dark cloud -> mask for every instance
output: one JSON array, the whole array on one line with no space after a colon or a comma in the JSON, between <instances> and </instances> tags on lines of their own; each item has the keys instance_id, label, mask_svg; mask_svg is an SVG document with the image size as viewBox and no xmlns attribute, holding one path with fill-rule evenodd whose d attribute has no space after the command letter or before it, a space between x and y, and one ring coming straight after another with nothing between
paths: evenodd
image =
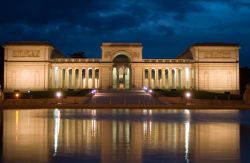
<instances>
[{"instance_id":1,"label":"dark cloud","mask_svg":"<svg viewBox=\"0 0 250 163\"><path fill-rule=\"evenodd\" d=\"M100 44L105 41L113 42L142 42L144 46L144 57L149 58L155 57L162 58L173 58L194 42L218 41L223 42L238 42L242 45L241 65L249 65L248 61L250 58L247 54L250 50L250 43L247 41L250 36L250 23L247 16L250 14L250 3L246 0L180 0L176 1L164 0L95 0L76 0L72 1L56 0L51 1L49 0L9 0L3 2L0 6L0 42L24 40L43 40L50 41L65 53L83 50L91 57L100 57Z\"/></svg>"}]
</instances>

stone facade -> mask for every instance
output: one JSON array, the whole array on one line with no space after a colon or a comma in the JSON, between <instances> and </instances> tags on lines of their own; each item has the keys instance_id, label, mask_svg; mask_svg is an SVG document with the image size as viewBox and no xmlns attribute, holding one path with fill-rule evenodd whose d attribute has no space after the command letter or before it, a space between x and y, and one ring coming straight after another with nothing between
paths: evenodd
<instances>
[{"instance_id":1,"label":"stone facade","mask_svg":"<svg viewBox=\"0 0 250 163\"><path fill-rule=\"evenodd\" d=\"M109 88L120 89L128 89L135 88L140 89L144 86L151 88L174 89L187 89L204 90L218 92L223 92L228 91L232 93L239 93L239 44L194 44L176 59L143 59L142 54L142 44L138 43L103 43L101 47L102 51L102 57L98 59L79 59L73 58L51 57L55 47L48 43L40 42L17 42L15 43L6 43L4 46L5 50L4 75L4 91L22 90L20 91L33 90L64 89L73 89L96 88L105 89Z\"/></svg>"}]
</instances>

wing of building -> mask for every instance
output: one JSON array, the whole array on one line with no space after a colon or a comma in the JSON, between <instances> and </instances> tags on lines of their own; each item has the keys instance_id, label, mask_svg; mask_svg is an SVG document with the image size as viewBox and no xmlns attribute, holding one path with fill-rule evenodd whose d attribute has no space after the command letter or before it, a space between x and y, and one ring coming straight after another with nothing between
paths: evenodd
<instances>
[{"instance_id":1,"label":"wing of building","mask_svg":"<svg viewBox=\"0 0 250 163\"><path fill-rule=\"evenodd\" d=\"M4 45L4 91L22 90L20 91L33 90L64 89L74 89L95 88L106 89L108 88L121 89L142 88L144 86L151 88L174 89L188 89L203 90L217 92L223 92L228 91L232 93L239 93L239 51L240 47L238 44L214 43L202 43L194 44L175 59L143 59L142 52L143 47L141 43L104 43L101 45L102 55L99 59L68 58L64 57L53 45L47 42L9 42Z\"/></svg>"}]
</instances>

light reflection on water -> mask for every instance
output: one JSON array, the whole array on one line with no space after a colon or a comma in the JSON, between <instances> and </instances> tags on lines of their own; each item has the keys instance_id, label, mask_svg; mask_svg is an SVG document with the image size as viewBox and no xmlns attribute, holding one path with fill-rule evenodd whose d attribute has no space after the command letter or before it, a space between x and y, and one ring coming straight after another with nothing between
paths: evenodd
<instances>
[{"instance_id":1,"label":"light reflection on water","mask_svg":"<svg viewBox=\"0 0 250 163\"><path fill-rule=\"evenodd\" d=\"M250 122L248 122L250 115L250 111L205 110L152 110L138 109L132 110L112 109L106 110L84 109L41 109L37 110L4 110L2 114L3 124L2 162L79 162L101 162L105 163L120 162L132 162L136 163L145 162L182 162L186 163L191 162L245 162L250 161L247 152L250 150L248 137L250 134Z\"/></svg>"}]
</instances>

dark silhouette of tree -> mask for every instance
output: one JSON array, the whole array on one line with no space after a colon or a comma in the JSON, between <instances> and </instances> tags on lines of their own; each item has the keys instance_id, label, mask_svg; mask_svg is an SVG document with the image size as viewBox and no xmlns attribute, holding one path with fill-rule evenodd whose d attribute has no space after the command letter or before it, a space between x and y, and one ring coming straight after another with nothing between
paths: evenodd
<instances>
[{"instance_id":1,"label":"dark silhouette of tree","mask_svg":"<svg viewBox=\"0 0 250 163\"><path fill-rule=\"evenodd\" d=\"M85 52L81 51L77 52L75 52L71 54L70 55L71 58L87 58L87 55L86 57Z\"/></svg>"}]
</instances>

